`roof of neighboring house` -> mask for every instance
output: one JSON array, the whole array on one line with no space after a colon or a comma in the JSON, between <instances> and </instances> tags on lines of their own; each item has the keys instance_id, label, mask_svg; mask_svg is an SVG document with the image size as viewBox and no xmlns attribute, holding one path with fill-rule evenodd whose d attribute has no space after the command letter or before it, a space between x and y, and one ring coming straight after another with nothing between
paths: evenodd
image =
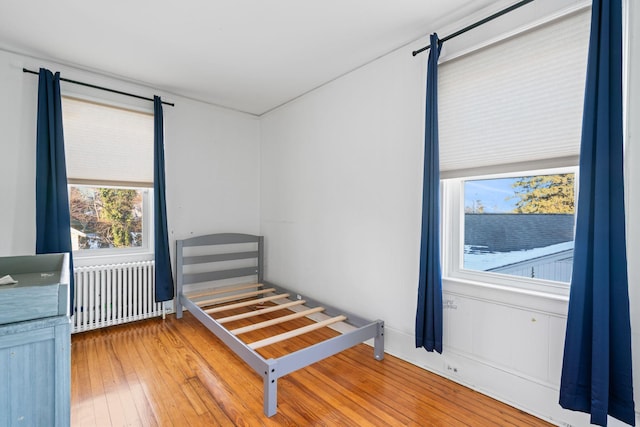
<instances>
[{"instance_id":1,"label":"roof of neighboring house","mask_svg":"<svg viewBox=\"0 0 640 427\"><path fill-rule=\"evenodd\" d=\"M545 247L565 242L573 241L574 229L574 214L535 214L489 213L483 214L465 213L465 236L464 243L467 247L486 252L506 252L526 250Z\"/></svg>"},{"instance_id":2,"label":"roof of neighboring house","mask_svg":"<svg viewBox=\"0 0 640 427\"><path fill-rule=\"evenodd\" d=\"M573 242L564 242L561 243L539 248L506 252L477 252L465 247L464 262L464 268L467 269L481 271L492 271L499 272L507 268L512 268L518 266L526 266L563 260L571 260L573 256Z\"/></svg>"}]
</instances>

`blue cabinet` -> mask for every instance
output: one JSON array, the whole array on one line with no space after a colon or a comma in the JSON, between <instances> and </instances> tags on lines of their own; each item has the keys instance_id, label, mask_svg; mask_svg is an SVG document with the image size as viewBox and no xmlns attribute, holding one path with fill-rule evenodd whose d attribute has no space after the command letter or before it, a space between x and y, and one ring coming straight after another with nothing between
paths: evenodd
<instances>
[{"instance_id":1,"label":"blue cabinet","mask_svg":"<svg viewBox=\"0 0 640 427\"><path fill-rule=\"evenodd\" d=\"M70 322L68 313L68 255L58 254L26 257L10 257L0 258L0 277L10 274L19 283L8 285L0 285L0 426L70 426Z\"/></svg>"}]
</instances>

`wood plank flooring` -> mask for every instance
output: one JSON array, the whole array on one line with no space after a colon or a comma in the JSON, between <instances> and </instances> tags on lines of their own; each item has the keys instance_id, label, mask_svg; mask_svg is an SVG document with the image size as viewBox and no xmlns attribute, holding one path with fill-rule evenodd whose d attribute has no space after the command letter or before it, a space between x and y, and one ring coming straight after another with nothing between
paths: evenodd
<instances>
[{"instance_id":1,"label":"wood plank flooring","mask_svg":"<svg viewBox=\"0 0 640 427\"><path fill-rule=\"evenodd\" d=\"M115 327L72 335L72 426L393 426L546 426L550 425L523 412L388 355L380 362L374 360L372 347L362 344L278 380L278 414L269 418L263 415L262 378L230 351L188 312L180 321L170 314L166 320L153 319ZM300 336L281 346L267 346L261 354L270 357L311 343L313 336ZM334 333L329 330L313 332L321 335Z\"/></svg>"}]
</instances>

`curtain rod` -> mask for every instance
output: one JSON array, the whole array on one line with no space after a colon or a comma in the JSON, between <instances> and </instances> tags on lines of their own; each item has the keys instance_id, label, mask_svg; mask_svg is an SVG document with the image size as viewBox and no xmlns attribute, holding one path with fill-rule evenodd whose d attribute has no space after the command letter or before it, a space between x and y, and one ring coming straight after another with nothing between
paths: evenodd
<instances>
[{"instance_id":1,"label":"curtain rod","mask_svg":"<svg viewBox=\"0 0 640 427\"><path fill-rule=\"evenodd\" d=\"M439 40L440 45L441 44L448 40L456 37L466 32L484 24L490 21L503 15L519 8L533 1L534 0L523 0L496 13L492 15L474 23L443 38ZM412 52L412 55L415 56L420 53L430 48L430 44L420 49Z\"/></svg>"},{"instance_id":2,"label":"curtain rod","mask_svg":"<svg viewBox=\"0 0 640 427\"><path fill-rule=\"evenodd\" d=\"M60 77L60 80L66 82L83 86L101 90L109 92L127 96L149 101L154 101L154 99L134 94L104 87L91 84L69 79L64 78ZM39 75L39 72L34 71L24 68L23 67L23 72L28 73ZM175 104L173 103L162 101L162 104L168 105L174 108Z\"/></svg>"}]
</instances>

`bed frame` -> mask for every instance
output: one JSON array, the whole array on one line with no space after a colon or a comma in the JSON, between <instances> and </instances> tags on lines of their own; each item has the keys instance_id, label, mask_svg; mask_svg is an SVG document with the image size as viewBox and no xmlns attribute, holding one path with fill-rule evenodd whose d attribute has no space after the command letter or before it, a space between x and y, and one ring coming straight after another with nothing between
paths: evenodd
<instances>
[{"instance_id":1,"label":"bed frame","mask_svg":"<svg viewBox=\"0 0 640 427\"><path fill-rule=\"evenodd\" d=\"M177 241L176 264L177 285L176 312L177 318L181 318L184 307L260 375L264 383L264 414L270 417L277 412L277 380L283 376L373 338L374 359L380 360L384 359L384 324L382 320L368 321L352 314L348 314L295 293L263 280L263 236L226 233L201 236ZM333 329L348 329L339 335L277 358L265 359L255 350L326 326L347 323L350 327ZM250 330L254 330L299 317L316 317L312 313L323 311L323 320L311 325L281 333L252 343L246 343L236 336ZM262 314L265 310L292 310L293 314L234 330L228 329L223 325L239 318L249 318ZM273 302L277 304L238 315L215 319L208 314L219 313L225 310ZM227 286L223 284L230 279L257 276L257 283ZM185 293L184 286L205 283L208 289ZM194 254L185 256L185 248L192 248ZM253 248L247 252L246 246ZM193 268L197 272L188 272Z\"/></svg>"}]
</instances>

